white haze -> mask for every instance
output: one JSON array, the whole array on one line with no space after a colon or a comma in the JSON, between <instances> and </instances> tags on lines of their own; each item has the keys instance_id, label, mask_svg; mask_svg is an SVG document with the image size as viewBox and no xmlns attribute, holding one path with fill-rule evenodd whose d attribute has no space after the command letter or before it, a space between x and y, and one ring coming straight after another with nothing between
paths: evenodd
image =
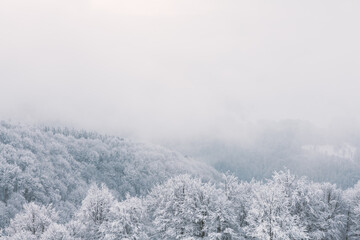
<instances>
[{"instance_id":1,"label":"white haze","mask_svg":"<svg viewBox=\"0 0 360 240\"><path fill-rule=\"evenodd\" d=\"M301 119L322 126L331 126L335 123L351 128L358 127L360 95L360 30L360 2L355 0L337 1L328 0L310 1L259 1L159 0L155 1L135 0L61 0L0 0L0 118L68 125L113 134L120 134L146 140L156 140L164 138L185 139L202 136L235 137L241 133L246 134L247 126L259 120Z\"/></svg>"}]
</instances>

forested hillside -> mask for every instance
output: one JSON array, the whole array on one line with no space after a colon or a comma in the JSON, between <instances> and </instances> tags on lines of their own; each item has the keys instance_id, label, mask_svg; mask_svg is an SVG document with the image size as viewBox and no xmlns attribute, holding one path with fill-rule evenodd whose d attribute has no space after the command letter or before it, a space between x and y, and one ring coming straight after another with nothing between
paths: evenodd
<instances>
[{"instance_id":1,"label":"forested hillside","mask_svg":"<svg viewBox=\"0 0 360 240\"><path fill-rule=\"evenodd\" d=\"M345 190L327 182L315 182L305 177L298 177L288 170L274 171L268 180L242 181L230 174L220 174L208 166L161 147L133 142L122 138L102 135L91 132L16 124L0 122L0 238L6 240L105 240L125 239L138 240L178 239L239 240L243 239L264 240L301 240L306 239L323 240L360 239L360 183ZM321 152L340 154L330 147L320 147ZM241 173L245 175L250 168L244 168ZM265 167L255 161L254 167ZM352 150L348 149L347 156L351 156ZM316 148L306 146L311 150Z\"/></svg>"},{"instance_id":2,"label":"forested hillside","mask_svg":"<svg viewBox=\"0 0 360 240\"><path fill-rule=\"evenodd\" d=\"M71 130L64 128L57 129L53 128L13 124L2 121L0 127L0 228L7 226L11 218L22 209L23 204L31 202L47 205L51 204L59 213L61 223L69 220L83 199L92 183L104 183L110 190L112 195L119 200L124 199L126 195L135 196L144 195L156 184L164 181L170 177L184 173L188 173L204 177L211 178L217 174L212 168L185 157L178 153L170 151L162 147L137 143L117 137L106 136L91 132Z\"/></svg>"}]
</instances>

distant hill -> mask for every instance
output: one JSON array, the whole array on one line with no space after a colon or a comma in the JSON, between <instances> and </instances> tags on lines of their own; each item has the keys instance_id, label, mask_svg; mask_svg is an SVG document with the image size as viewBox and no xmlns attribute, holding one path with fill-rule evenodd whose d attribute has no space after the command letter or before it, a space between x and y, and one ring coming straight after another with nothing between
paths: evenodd
<instances>
[{"instance_id":1,"label":"distant hill","mask_svg":"<svg viewBox=\"0 0 360 240\"><path fill-rule=\"evenodd\" d=\"M295 174L307 176L314 181L324 181L334 183L343 188L351 187L360 180L360 133L354 130L346 132L341 129L322 129L306 122L295 120L289 120L277 122L268 122L260 124L255 128L256 136L249 140L234 140L226 141L212 137L200 139L193 139L192 141L179 143L175 142L169 146L185 154L208 163L215 167L218 171L225 172L229 171L237 176L239 179L248 181L254 178L260 180L271 177L273 171L281 170L285 167L289 169Z\"/></svg>"},{"instance_id":2,"label":"distant hill","mask_svg":"<svg viewBox=\"0 0 360 240\"><path fill-rule=\"evenodd\" d=\"M91 183L105 183L110 189L115 197L121 200L128 194L132 196L139 196L148 192L155 184L160 183L175 175L186 173L201 177L212 178L217 176L217 172L212 168L204 164L183 156L178 153L159 146L138 143L118 137L101 135L97 133L71 129L33 126L2 121L0 127L0 228L7 225L10 219L21 209L23 204L27 202L35 202L43 204L52 204L62 214L61 218L65 221L69 219L74 211L81 203Z\"/></svg>"}]
</instances>

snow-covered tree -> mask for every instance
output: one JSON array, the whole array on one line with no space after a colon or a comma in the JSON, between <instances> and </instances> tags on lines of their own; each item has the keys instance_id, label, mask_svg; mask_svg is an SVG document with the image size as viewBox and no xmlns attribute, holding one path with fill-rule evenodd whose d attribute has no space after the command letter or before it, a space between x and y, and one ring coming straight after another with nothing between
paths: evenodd
<instances>
[{"instance_id":1,"label":"snow-covered tree","mask_svg":"<svg viewBox=\"0 0 360 240\"><path fill-rule=\"evenodd\" d=\"M359 239L360 237L360 182L358 182L354 187L349 189L345 191L344 195L344 199L346 203L346 208L345 215L346 219L345 226L346 239L348 240L352 240Z\"/></svg>"},{"instance_id":2,"label":"snow-covered tree","mask_svg":"<svg viewBox=\"0 0 360 240\"><path fill-rule=\"evenodd\" d=\"M82 224L84 226L79 233L81 237L89 240L94 239L99 239L103 236L100 230L101 225L109 220L109 216L111 207L115 204L115 200L107 187L103 184L99 187L94 183L90 188L87 195L83 201L81 206L76 216L75 220ZM78 235L74 237L79 237Z\"/></svg>"},{"instance_id":3,"label":"snow-covered tree","mask_svg":"<svg viewBox=\"0 0 360 240\"><path fill-rule=\"evenodd\" d=\"M109 215L109 221L102 225L100 230L103 234L105 240L125 239L132 240L137 240L148 239L146 225L147 220L146 215L146 209L143 203L143 200L135 197L132 198L128 197L127 199L121 202L116 203L111 207Z\"/></svg>"},{"instance_id":4,"label":"snow-covered tree","mask_svg":"<svg viewBox=\"0 0 360 240\"><path fill-rule=\"evenodd\" d=\"M309 235L312 239L322 239L339 240L344 238L344 234L346 218L346 208L345 203L342 197L342 191L336 188L336 186L329 183L317 184L319 183L310 185L311 191L307 194L310 199L310 209L307 210L308 215L308 219L307 228Z\"/></svg>"},{"instance_id":5,"label":"snow-covered tree","mask_svg":"<svg viewBox=\"0 0 360 240\"><path fill-rule=\"evenodd\" d=\"M4 160L0 158L0 201L3 201L6 205L11 195L14 191L17 191L19 183L18 175L20 174L20 170L18 166L10 164L9 164Z\"/></svg>"},{"instance_id":6,"label":"snow-covered tree","mask_svg":"<svg viewBox=\"0 0 360 240\"><path fill-rule=\"evenodd\" d=\"M49 226L58 220L58 216L57 212L53 209L51 205L47 206L40 206L34 203L24 204L24 209L22 213L17 214L13 220L11 220L9 227L6 228L6 233L10 236L17 236L24 235L28 236L32 235L36 238L42 237L40 236L47 231Z\"/></svg>"},{"instance_id":7,"label":"snow-covered tree","mask_svg":"<svg viewBox=\"0 0 360 240\"><path fill-rule=\"evenodd\" d=\"M239 239L240 234L237 216L237 210L231 201L227 197L220 189L215 189L210 185L206 184L204 187L204 190L211 194L211 199L209 205L209 217L206 221L209 223L208 232L207 234L209 239L220 240L224 240Z\"/></svg>"},{"instance_id":8,"label":"snow-covered tree","mask_svg":"<svg viewBox=\"0 0 360 240\"><path fill-rule=\"evenodd\" d=\"M342 197L342 191L336 188L336 186L328 183L319 184L310 182L305 177L299 178L287 171L274 172L273 179L278 185L282 185L285 191L286 196L289 200L290 204L290 211L292 215L297 216L305 227L310 239L320 240L321 239L343 239L344 235L345 209L345 203Z\"/></svg>"},{"instance_id":9,"label":"snow-covered tree","mask_svg":"<svg viewBox=\"0 0 360 240\"><path fill-rule=\"evenodd\" d=\"M56 223L52 223L44 233L41 237L41 240L72 240L75 239L71 237L67 228L63 225L58 224Z\"/></svg>"},{"instance_id":10,"label":"snow-covered tree","mask_svg":"<svg viewBox=\"0 0 360 240\"><path fill-rule=\"evenodd\" d=\"M70 236L75 239L86 239L87 231L86 233L86 228L84 224L78 220L73 220L75 219L71 220L67 223L65 224L66 228L68 231Z\"/></svg>"},{"instance_id":11,"label":"snow-covered tree","mask_svg":"<svg viewBox=\"0 0 360 240\"><path fill-rule=\"evenodd\" d=\"M274 181L269 181L267 184L259 186L255 191L254 197L246 219L247 225L245 228L247 235L257 239L268 240L274 240L278 239L285 240L306 239L308 238L304 227L297 216L291 214L290 203L291 205L289 198L286 193L286 190L283 185L278 184Z\"/></svg>"},{"instance_id":12,"label":"snow-covered tree","mask_svg":"<svg viewBox=\"0 0 360 240\"><path fill-rule=\"evenodd\" d=\"M154 238L165 239L179 239L187 237L198 237L205 236L205 222L204 220L207 214L206 210L206 206L196 203L196 200L202 201L206 200L201 192L201 183L199 180L195 180L186 175L182 175L169 180L165 184L157 186L150 194L148 200L148 204L151 215L150 217L153 218L154 229L155 229Z\"/></svg>"},{"instance_id":13,"label":"snow-covered tree","mask_svg":"<svg viewBox=\"0 0 360 240\"><path fill-rule=\"evenodd\" d=\"M227 175L223 174L223 181L222 188L227 198L231 203L232 208L235 212L237 220L237 224L240 232L243 227L247 225L246 220L254 195L254 189L257 189L260 183L255 181L247 182L241 182L239 183L237 178L231 175Z\"/></svg>"},{"instance_id":14,"label":"snow-covered tree","mask_svg":"<svg viewBox=\"0 0 360 240\"><path fill-rule=\"evenodd\" d=\"M202 183L200 179L192 178L187 175L181 175L171 179L166 183L155 188L150 194L147 200L150 217L153 221L154 232L150 235L155 239L195 239L208 237L212 239L231 239L231 236L235 237L238 233L236 231L236 219L235 212L225 193L220 189L209 183Z\"/></svg>"}]
</instances>

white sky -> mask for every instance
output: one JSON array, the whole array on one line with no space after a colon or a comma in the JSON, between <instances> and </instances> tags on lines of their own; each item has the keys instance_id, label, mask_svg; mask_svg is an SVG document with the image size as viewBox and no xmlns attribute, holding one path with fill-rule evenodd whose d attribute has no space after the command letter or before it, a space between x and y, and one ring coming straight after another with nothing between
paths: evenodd
<instances>
[{"instance_id":1,"label":"white sky","mask_svg":"<svg viewBox=\"0 0 360 240\"><path fill-rule=\"evenodd\" d=\"M207 134L227 136L243 130L243 126L259 119L279 120L284 119L300 119L323 125L334 122L357 123L360 117L360 0L313 0L291 1L223 0L219 1L205 0L61 0L0 0L0 118L46 122L55 122L109 133L131 135L143 139L192 137Z\"/></svg>"}]
</instances>

